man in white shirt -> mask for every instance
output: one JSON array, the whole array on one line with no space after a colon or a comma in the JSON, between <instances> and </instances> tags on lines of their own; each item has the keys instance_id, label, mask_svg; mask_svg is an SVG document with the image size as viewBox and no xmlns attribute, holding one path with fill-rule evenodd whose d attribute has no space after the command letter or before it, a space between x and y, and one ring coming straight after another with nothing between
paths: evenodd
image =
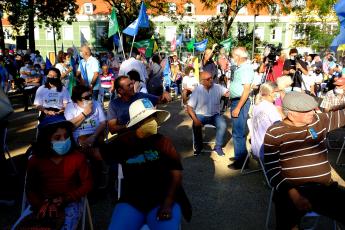
<instances>
[{"instance_id":1,"label":"man in white shirt","mask_svg":"<svg viewBox=\"0 0 345 230\"><path fill-rule=\"evenodd\" d=\"M79 80L80 80L83 85L89 86L92 91L93 91L92 96L94 100L98 100L98 99L100 84L99 74L100 70L99 63L97 59L91 55L91 49L87 46L85 45L81 47L81 51L83 58L80 62L79 65L77 72L77 77L81 76ZM81 65L83 68L85 73L81 73ZM82 76L84 74L87 76Z\"/></svg>"},{"instance_id":2,"label":"man in white shirt","mask_svg":"<svg viewBox=\"0 0 345 230\"><path fill-rule=\"evenodd\" d=\"M202 140L202 126L208 124L213 124L216 128L216 144L214 148L214 152L215 150L219 156L225 156L225 155L222 149L224 142L224 138L226 131L227 126L224 117L220 113L220 101L222 96L229 97L229 93L228 89L222 86L213 83L213 78L210 73L205 71L200 74L200 79L201 85L195 88L188 102L187 111L193 121L193 125L194 145L195 150L194 155L198 155L201 154L203 141Z\"/></svg>"},{"instance_id":3,"label":"man in white shirt","mask_svg":"<svg viewBox=\"0 0 345 230\"><path fill-rule=\"evenodd\" d=\"M132 70L136 70L140 75L140 80L144 82L148 79L148 74L146 68L146 66L140 61L136 59L135 58L136 54L134 53L132 53L132 57L131 57L123 62L122 63L120 66L119 72L119 76L127 75L128 72Z\"/></svg>"}]
</instances>

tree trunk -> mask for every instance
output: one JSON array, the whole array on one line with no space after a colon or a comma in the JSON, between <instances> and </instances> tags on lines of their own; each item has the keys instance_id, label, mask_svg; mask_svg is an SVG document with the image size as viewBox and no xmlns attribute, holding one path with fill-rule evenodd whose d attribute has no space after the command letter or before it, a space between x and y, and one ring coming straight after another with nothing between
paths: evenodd
<instances>
[{"instance_id":1,"label":"tree trunk","mask_svg":"<svg viewBox=\"0 0 345 230\"><path fill-rule=\"evenodd\" d=\"M36 51L35 50L35 40L34 31L35 27L34 22L34 0L29 0L28 3L29 8L28 21L28 25L29 43L29 47L32 52Z\"/></svg>"},{"instance_id":2,"label":"tree trunk","mask_svg":"<svg viewBox=\"0 0 345 230\"><path fill-rule=\"evenodd\" d=\"M1 48L3 53L5 48L4 35L2 22L2 18L3 12L2 14L2 9L0 9L0 50Z\"/></svg>"}]
</instances>

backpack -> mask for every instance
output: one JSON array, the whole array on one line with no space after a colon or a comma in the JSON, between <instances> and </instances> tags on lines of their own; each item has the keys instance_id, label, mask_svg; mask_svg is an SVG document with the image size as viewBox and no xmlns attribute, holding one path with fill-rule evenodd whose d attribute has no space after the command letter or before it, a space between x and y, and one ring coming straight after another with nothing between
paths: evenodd
<instances>
[{"instance_id":1,"label":"backpack","mask_svg":"<svg viewBox=\"0 0 345 230\"><path fill-rule=\"evenodd\" d=\"M158 72L156 74L152 74L149 78L147 82L146 86L148 93L153 95L160 96L163 94L163 72L161 68L160 68Z\"/></svg>"}]
</instances>

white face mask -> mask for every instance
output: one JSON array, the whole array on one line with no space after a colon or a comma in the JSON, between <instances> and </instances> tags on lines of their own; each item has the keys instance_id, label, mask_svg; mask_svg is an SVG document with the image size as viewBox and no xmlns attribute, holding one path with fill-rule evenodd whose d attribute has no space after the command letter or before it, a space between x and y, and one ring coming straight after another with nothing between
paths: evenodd
<instances>
[{"instance_id":1,"label":"white face mask","mask_svg":"<svg viewBox=\"0 0 345 230\"><path fill-rule=\"evenodd\" d=\"M339 88L335 88L334 91L335 94L340 95L344 93L344 90Z\"/></svg>"},{"instance_id":2,"label":"white face mask","mask_svg":"<svg viewBox=\"0 0 345 230\"><path fill-rule=\"evenodd\" d=\"M290 58L291 60L295 60L295 56L290 56Z\"/></svg>"}]
</instances>

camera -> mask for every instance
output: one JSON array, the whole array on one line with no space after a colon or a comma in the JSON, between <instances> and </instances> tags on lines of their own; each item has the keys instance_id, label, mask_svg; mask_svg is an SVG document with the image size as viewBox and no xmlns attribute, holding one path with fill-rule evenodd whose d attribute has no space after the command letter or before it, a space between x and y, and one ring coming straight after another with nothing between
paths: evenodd
<instances>
[{"instance_id":1,"label":"camera","mask_svg":"<svg viewBox=\"0 0 345 230\"><path fill-rule=\"evenodd\" d=\"M264 50L264 56L267 57L269 66L270 65L273 65L276 60L276 57L281 55L282 48L282 44L280 42L278 46L271 44L266 45L265 49Z\"/></svg>"},{"instance_id":2,"label":"camera","mask_svg":"<svg viewBox=\"0 0 345 230\"><path fill-rule=\"evenodd\" d=\"M298 61L302 60L302 58L303 58L301 54L297 54L295 57L295 60Z\"/></svg>"}]
</instances>

